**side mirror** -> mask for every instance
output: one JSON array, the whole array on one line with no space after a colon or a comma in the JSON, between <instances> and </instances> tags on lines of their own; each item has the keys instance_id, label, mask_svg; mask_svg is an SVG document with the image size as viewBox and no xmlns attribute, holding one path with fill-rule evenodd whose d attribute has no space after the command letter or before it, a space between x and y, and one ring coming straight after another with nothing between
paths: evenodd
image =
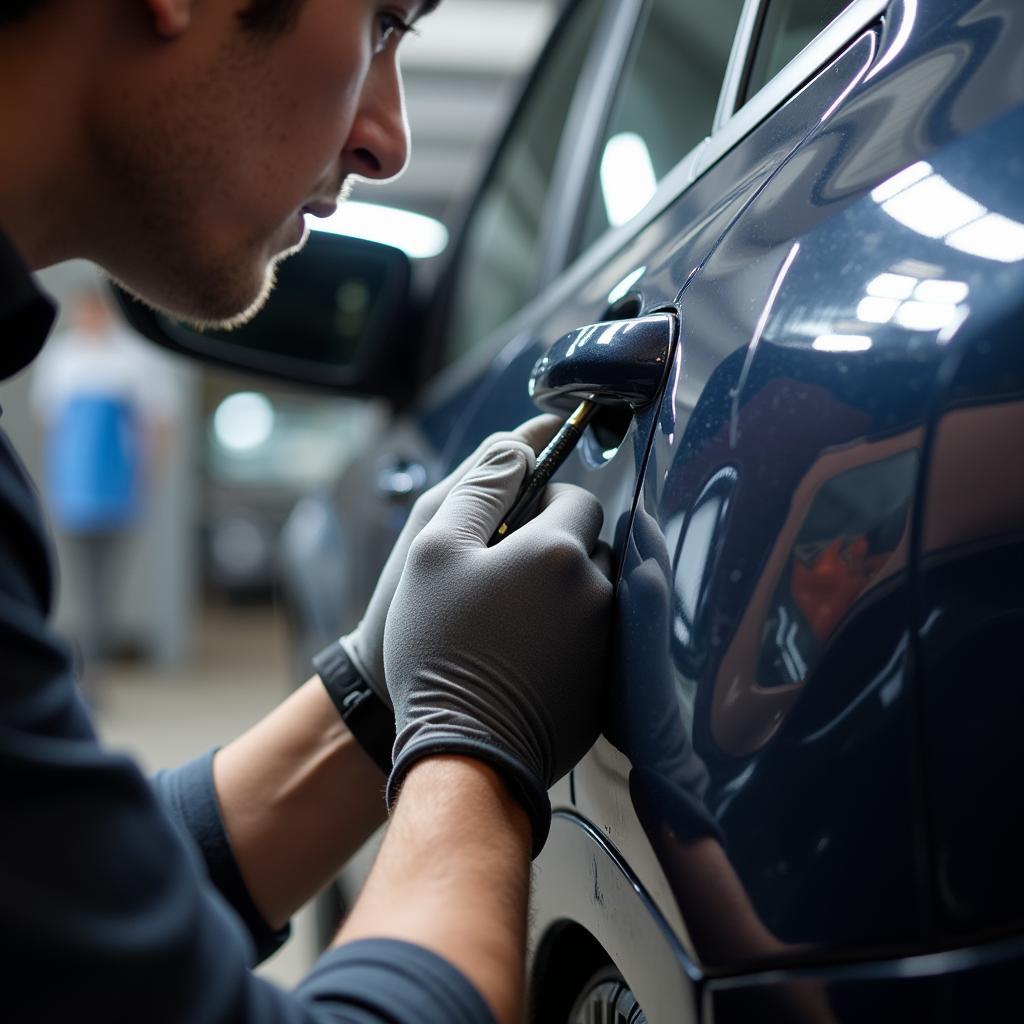
<instances>
[{"instance_id":1,"label":"side mirror","mask_svg":"<svg viewBox=\"0 0 1024 1024\"><path fill-rule=\"evenodd\" d=\"M277 284L265 307L248 323L238 329L199 331L154 310L116 288L118 302L131 325L150 340L174 351L206 361L282 380L353 394L398 398L414 377L414 359L409 350L411 309L410 290L411 267L407 255L399 249L358 239L314 232L301 252L281 262L277 272Z\"/></svg>"}]
</instances>

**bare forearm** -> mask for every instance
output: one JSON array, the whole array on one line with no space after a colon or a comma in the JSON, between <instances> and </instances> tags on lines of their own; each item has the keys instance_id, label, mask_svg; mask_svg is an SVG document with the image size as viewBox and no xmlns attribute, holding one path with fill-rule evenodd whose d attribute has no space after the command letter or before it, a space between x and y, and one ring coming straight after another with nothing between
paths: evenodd
<instances>
[{"instance_id":1,"label":"bare forearm","mask_svg":"<svg viewBox=\"0 0 1024 1024\"><path fill-rule=\"evenodd\" d=\"M519 1021L522 1012L526 923L529 877L530 826L524 813L489 767L461 757L437 756L415 764L406 778L382 850L360 898L338 937L337 944L362 938L381 937L399 939L421 945L446 958L474 984L502 1022Z\"/></svg>"},{"instance_id":2,"label":"bare forearm","mask_svg":"<svg viewBox=\"0 0 1024 1024\"><path fill-rule=\"evenodd\" d=\"M224 821L239 866L255 904L271 927L282 926L300 906L319 891L385 818L383 794L384 777L343 724L318 678L313 678L249 731L219 752L214 761L214 779Z\"/></svg>"}]
</instances>

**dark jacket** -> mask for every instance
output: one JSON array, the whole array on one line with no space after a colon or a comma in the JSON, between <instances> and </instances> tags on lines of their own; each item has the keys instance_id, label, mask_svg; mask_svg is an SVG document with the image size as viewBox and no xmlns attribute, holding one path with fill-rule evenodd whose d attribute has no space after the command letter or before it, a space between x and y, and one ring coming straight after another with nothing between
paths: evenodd
<instances>
[{"instance_id":1,"label":"dark jacket","mask_svg":"<svg viewBox=\"0 0 1024 1024\"><path fill-rule=\"evenodd\" d=\"M485 1002L459 972L428 950L388 940L363 940L325 954L295 992L284 992L249 971L288 936L268 929L250 898L225 835L214 790L209 755L148 782L130 759L101 748L75 682L69 649L48 624L53 596L51 549L36 491L5 434L0 430L0 850L0 959L4 974L3 1021L208 1022L320 1022L454 1024L493 1020ZM0 233L0 382L24 368L40 349L53 322L54 308Z\"/></svg>"}]
</instances>

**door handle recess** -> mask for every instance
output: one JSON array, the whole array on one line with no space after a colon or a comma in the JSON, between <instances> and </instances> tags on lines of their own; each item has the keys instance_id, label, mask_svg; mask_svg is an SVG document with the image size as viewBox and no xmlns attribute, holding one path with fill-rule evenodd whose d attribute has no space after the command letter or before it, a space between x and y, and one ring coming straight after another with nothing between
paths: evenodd
<instances>
[{"instance_id":1,"label":"door handle recess","mask_svg":"<svg viewBox=\"0 0 1024 1024\"><path fill-rule=\"evenodd\" d=\"M640 408L658 397L666 374L677 328L676 316L670 313L656 313L633 319L596 323L570 332L556 342L534 366L529 385L529 392L536 405L544 410L559 413L571 411L581 400L589 399L601 405Z\"/></svg>"}]
</instances>

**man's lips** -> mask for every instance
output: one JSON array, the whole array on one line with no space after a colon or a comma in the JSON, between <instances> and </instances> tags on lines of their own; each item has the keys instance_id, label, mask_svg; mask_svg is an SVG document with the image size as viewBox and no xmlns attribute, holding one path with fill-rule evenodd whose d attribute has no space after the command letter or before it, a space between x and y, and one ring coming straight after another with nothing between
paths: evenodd
<instances>
[{"instance_id":1,"label":"man's lips","mask_svg":"<svg viewBox=\"0 0 1024 1024\"><path fill-rule=\"evenodd\" d=\"M332 200L325 200L321 201L315 201L305 204L302 209L303 214L307 213L318 218L328 218L336 212L337 208L337 204Z\"/></svg>"}]
</instances>

